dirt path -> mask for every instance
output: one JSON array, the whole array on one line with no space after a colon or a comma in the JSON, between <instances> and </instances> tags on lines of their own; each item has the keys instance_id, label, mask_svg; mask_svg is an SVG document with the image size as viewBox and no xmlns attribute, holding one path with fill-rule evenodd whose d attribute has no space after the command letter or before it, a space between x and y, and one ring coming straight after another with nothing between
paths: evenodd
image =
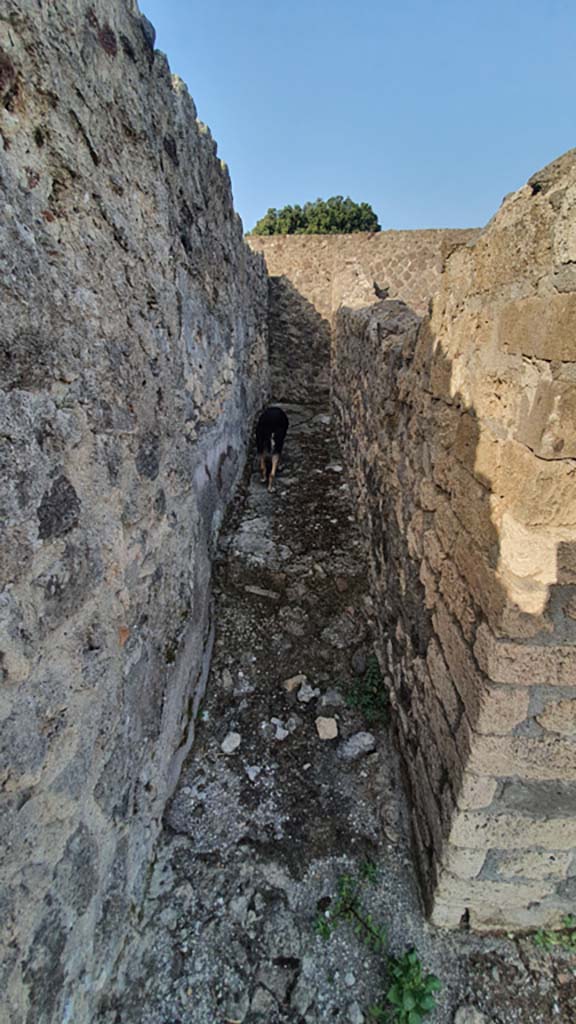
<instances>
[{"instance_id":1,"label":"dirt path","mask_svg":"<svg viewBox=\"0 0 576 1024\"><path fill-rule=\"evenodd\" d=\"M362 1024L371 1004L385 1005L383 960L342 924L327 941L317 931L328 924L342 875L360 879L360 902L387 931L388 948L396 954L415 944L426 969L438 974L444 986L430 1024L452 1024L456 1008L473 1003L487 1016L460 1013L460 1024L576 1024L576 980L567 958L537 954L532 945L435 932L423 919L412 868L398 767L378 702L360 684L371 681L371 605L361 542L327 409L284 405L291 421L287 444L287 466L270 496L254 474L242 488L224 530L216 570L217 632L215 655L196 743L168 812L143 916L121 966L118 991L100 1017L105 1024L281 1024ZM369 717L349 704L363 694ZM334 739L320 739L318 728L339 733Z\"/></svg>"}]
</instances>

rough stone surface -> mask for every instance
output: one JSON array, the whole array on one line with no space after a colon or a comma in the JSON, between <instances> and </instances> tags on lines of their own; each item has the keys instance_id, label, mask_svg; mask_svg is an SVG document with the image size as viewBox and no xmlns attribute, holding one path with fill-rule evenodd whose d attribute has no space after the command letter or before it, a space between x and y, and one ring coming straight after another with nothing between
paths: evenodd
<instances>
[{"instance_id":1,"label":"rough stone surface","mask_svg":"<svg viewBox=\"0 0 576 1024\"><path fill-rule=\"evenodd\" d=\"M0 9L0 299L3 313L0 352L0 812L2 816L2 885L0 1018L19 1024L92 1020L93 1004L121 947L130 914L139 903L163 809L191 740L191 721L204 685L211 644L210 565L219 523L242 469L251 423L266 393L266 281L263 262L246 248L232 202L228 176L182 82L171 76L165 57L153 51L149 25L130 0L37 4L27 0L5 0Z\"/></svg>"},{"instance_id":2,"label":"rough stone surface","mask_svg":"<svg viewBox=\"0 0 576 1024\"><path fill-rule=\"evenodd\" d=\"M576 151L571 151L542 172L547 189L528 185L508 198L483 233L456 248L445 262L429 317L420 320L413 305L388 299L358 310L345 302L336 316L333 343L333 397L340 433L369 550L373 594L378 612L378 650L383 673L390 679L397 732L413 807L414 840L424 892L436 923L457 927L463 914L478 928L555 926L560 910L575 912L568 857L559 858L550 872L547 851L576 851L573 792L576 781L575 708L576 425L572 409L576 371L573 277L569 276L576 211ZM517 872L478 878L474 858L467 865L451 847L487 853L485 871L495 869L499 849L512 850L529 869L525 878Z\"/></svg>"}]
</instances>

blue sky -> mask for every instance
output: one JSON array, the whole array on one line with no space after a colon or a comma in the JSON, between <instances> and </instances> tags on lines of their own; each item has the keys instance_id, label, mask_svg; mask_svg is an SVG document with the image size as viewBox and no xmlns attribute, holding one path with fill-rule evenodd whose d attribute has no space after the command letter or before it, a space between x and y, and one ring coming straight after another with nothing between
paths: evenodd
<instances>
[{"instance_id":1,"label":"blue sky","mask_svg":"<svg viewBox=\"0 0 576 1024\"><path fill-rule=\"evenodd\" d=\"M140 7L157 28L157 47L167 53L172 70L184 78L196 103L199 117L209 125L222 158L229 164L236 206L248 231L267 209L340 194L372 204L383 228L465 227L483 225L496 211L504 195L522 185L531 174L576 144L576 0L358 0L354 3L332 0L140 0Z\"/></svg>"}]
</instances>

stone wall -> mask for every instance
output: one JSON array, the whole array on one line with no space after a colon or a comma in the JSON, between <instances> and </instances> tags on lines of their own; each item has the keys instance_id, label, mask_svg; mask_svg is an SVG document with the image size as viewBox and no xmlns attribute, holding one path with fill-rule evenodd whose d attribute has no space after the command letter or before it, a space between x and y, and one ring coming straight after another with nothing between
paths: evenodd
<instances>
[{"instance_id":1,"label":"stone wall","mask_svg":"<svg viewBox=\"0 0 576 1024\"><path fill-rule=\"evenodd\" d=\"M314 236L249 236L247 240L253 250L264 255L271 279L269 328L272 389L275 399L293 401L311 400L328 395L330 383L330 334L333 315L343 302L348 307L365 307L387 291L409 303L420 314L427 312L430 298L437 286L444 260L454 247L475 238L479 232L475 229L461 230L390 231L374 234Z\"/></svg>"},{"instance_id":2,"label":"stone wall","mask_svg":"<svg viewBox=\"0 0 576 1024\"><path fill-rule=\"evenodd\" d=\"M269 275L276 277L285 277L300 294L311 303L319 315L328 322L342 303L349 307L363 306L378 297L378 292L388 291L388 297L403 299L420 315L427 313L430 299L436 289L444 260L453 249L477 237L478 229L443 229L414 231L385 231L373 234L361 233L345 235L248 236L247 241L253 251L264 254Z\"/></svg>"},{"instance_id":3,"label":"stone wall","mask_svg":"<svg viewBox=\"0 0 576 1024\"><path fill-rule=\"evenodd\" d=\"M371 569L379 613L379 653L392 689L397 730L411 796L414 840L424 891L435 923L456 927L463 919L476 929L520 928L560 924L562 914L576 911L576 161L574 150L535 176L505 203L476 243L458 249L448 260L429 318L420 323L413 310L398 302L384 302L360 311L344 309L338 314L334 343L334 401L371 553Z\"/></svg>"},{"instance_id":4,"label":"stone wall","mask_svg":"<svg viewBox=\"0 0 576 1024\"><path fill-rule=\"evenodd\" d=\"M1 151L0 288L3 314L0 353L0 497L1 575L0 792L2 851L0 1018L33 1024L87 1021L119 951L129 916L139 903L163 809L191 741L193 715L202 691L210 650L210 564L215 537L226 504L241 471L251 424L267 388L266 316L267 286L263 260L244 245L240 221L233 211L228 173L182 82L171 76L165 57L153 50L153 29L129 0L64 0L57 4L4 0L0 14L0 147Z\"/></svg>"}]
</instances>

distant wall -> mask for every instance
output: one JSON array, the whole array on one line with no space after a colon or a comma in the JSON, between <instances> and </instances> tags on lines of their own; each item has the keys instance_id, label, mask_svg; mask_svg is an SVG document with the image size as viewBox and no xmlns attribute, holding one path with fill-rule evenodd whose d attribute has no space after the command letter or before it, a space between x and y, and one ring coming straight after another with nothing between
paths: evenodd
<instances>
[{"instance_id":1,"label":"distant wall","mask_svg":"<svg viewBox=\"0 0 576 1024\"><path fill-rule=\"evenodd\" d=\"M478 235L478 229L440 230L384 231L380 233L318 236L312 235L270 236L248 236L247 241L253 251L264 254L269 275L276 277L286 277L297 291L312 304L321 317L328 321L342 303L350 307L365 305L376 298L374 283L381 289L389 288L389 297L402 299L420 316L427 312L430 298L436 289L444 260L456 246L464 244Z\"/></svg>"},{"instance_id":2,"label":"distant wall","mask_svg":"<svg viewBox=\"0 0 576 1024\"><path fill-rule=\"evenodd\" d=\"M264 255L270 279L269 329L272 390L275 398L296 401L328 397L330 385L330 337L332 317L341 304L356 308L372 303L380 292L387 288L391 296L399 296L421 315L427 311L430 298L437 286L444 260L456 245L463 244L478 235L477 230L390 231L374 234L314 236L249 236L246 241L254 251Z\"/></svg>"},{"instance_id":3,"label":"distant wall","mask_svg":"<svg viewBox=\"0 0 576 1024\"><path fill-rule=\"evenodd\" d=\"M94 1019L94 1004L121 947L123 933L141 898L163 807L191 741L193 714L204 685L211 645L210 576L214 537L242 467L253 417L267 392L267 286L263 260L247 249L232 204L228 174L182 82L171 77L165 57L153 50L153 29L129 0L62 0L58 4L4 0L0 14L0 170L3 204L0 222L0 297L2 308L0 355L0 828L0 1018L20 1024L83 1024Z\"/></svg>"},{"instance_id":4,"label":"distant wall","mask_svg":"<svg viewBox=\"0 0 576 1024\"><path fill-rule=\"evenodd\" d=\"M448 260L429 317L422 322L401 302L384 302L363 310L342 309L337 317L334 344L334 402L370 550L372 579L379 621L379 652L393 695L396 727L410 790L414 838L423 887L435 923L455 927L464 919L477 929L556 926L576 908L576 150L538 173L505 203L475 244L459 248Z\"/></svg>"}]
</instances>

